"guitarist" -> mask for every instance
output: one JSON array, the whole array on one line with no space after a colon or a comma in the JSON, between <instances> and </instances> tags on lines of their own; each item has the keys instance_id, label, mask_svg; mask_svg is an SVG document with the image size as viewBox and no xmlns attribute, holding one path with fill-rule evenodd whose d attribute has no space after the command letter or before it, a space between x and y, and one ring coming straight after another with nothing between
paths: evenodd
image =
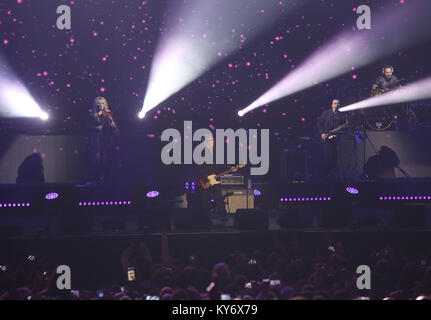
<instances>
[{"instance_id":1,"label":"guitarist","mask_svg":"<svg viewBox=\"0 0 431 320\"><path fill-rule=\"evenodd\" d=\"M230 166L215 164L216 156L215 154L214 139L212 135L205 136L205 143L206 151L211 153L213 161L213 164L206 164L198 165L197 170L198 176L198 180L202 180L204 187L198 183L202 209L209 217L211 213L218 215L226 216L225 202L221 192L221 188L220 183L210 187L210 183L207 178L211 174L222 172L230 168ZM235 172L239 169L233 167L231 172Z\"/></svg>"},{"instance_id":2,"label":"guitarist","mask_svg":"<svg viewBox=\"0 0 431 320\"><path fill-rule=\"evenodd\" d=\"M335 140L336 132L346 127L347 126L347 122L346 118L341 115L338 111L340 104L340 99L333 99L332 101L331 108L323 111L320 117L317 122L317 125L320 136L323 143L324 153L324 162L325 172L328 174L335 173L335 169L337 164L337 138Z\"/></svg>"}]
</instances>

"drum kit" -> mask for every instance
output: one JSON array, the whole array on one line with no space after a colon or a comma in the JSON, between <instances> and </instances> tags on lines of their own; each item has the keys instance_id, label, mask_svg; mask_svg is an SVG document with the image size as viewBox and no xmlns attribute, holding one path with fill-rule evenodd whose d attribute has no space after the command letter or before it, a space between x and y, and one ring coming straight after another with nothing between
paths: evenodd
<instances>
[{"instance_id":1,"label":"drum kit","mask_svg":"<svg viewBox=\"0 0 431 320\"><path fill-rule=\"evenodd\" d=\"M368 176L363 167L365 160L365 149L368 144L375 150L373 143L369 139L367 131L404 130L412 129L412 121L416 119L415 115L410 104L397 104L361 109L345 113L346 126L332 135L337 139L337 144L343 145L343 150L351 150L347 152L343 154L349 153L351 157L344 161L340 159L341 153L337 153L338 155L336 175L338 179L346 179L360 176L363 179L368 180ZM384 92L374 92L371 96L379 96Z\"/></svg>"},{"instance_id":2,"label":"drum kit","mask_svg":"<svg viewBox=\"0 0 431 320\"><path fill-rule=\"evenodd\" d=\"M400 105L394 105L392 106L382 106L362 109L347 113L347 119L350 125L350 127L361 128L366 130L381 131L392 129L398 129L401 124L400 121L402 120L406 106ZM378 96L384 93L379 91L373 94L372 96Z\"/></svg>"}]
</instances>

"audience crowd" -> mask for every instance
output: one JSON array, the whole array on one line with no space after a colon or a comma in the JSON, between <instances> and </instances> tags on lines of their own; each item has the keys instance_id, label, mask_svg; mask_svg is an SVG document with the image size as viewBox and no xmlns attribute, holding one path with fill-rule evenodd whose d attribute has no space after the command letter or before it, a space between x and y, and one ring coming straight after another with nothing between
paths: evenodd
<instances>
[{"instance_id":1,"label":"audience crowd","mask_svg":"<svg viewBox=\"0 0 431 320\"><path fill-rule=\"evenodd\" d=\"M371 300L392 299L397 300L420 299L430 299L431 289L431 251L425 252L415 248L388 246L367 251L364 258L359 259L340 241L319 244L319 248L312 253L304 253L296 242L285 244L275 238L272 246L268 250L258 249L248 251L234 250L226 253L224 258L215 260L208 258L208 253L190 252L179 257L172 258L168 251L167 236L162 238L162 261L154 261L150 250L144 242L134 241L119 257L125 276L131 269L135 280L128 281L126 275L123 283L109 285L96 291L85 288L72 288L72 290L58 290L57 285L56 261L53 257L35 256L24 257L15 261L0 259L0 300L61 299L77 299L150 300L154 299L167 300L321 300L349 300L354 299ZM359 265L368 265L371 271L371 289L359 290L357 286L357 280L360 275L356 272Z\"/></svg>"}]
</instances>

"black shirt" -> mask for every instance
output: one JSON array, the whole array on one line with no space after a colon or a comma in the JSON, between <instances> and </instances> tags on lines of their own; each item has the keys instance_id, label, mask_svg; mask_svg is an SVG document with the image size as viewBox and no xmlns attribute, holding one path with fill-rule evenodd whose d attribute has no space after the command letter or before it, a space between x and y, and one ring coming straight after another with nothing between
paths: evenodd
<instances>
[{"instance_id":1,"label":"black shirt","mask_svg":"<svg viewBox=\"0 0 431 320\"><path fill-rule=\"evenodd\" d=\"M319 134L328 133L332 130L338 127L342 124L340 112L333 113L332 108L324 111L322 113L317 123Z\"/></svg>"},{"instance_id":2,"label":"black shirt","mask_svg":"<svg viewBox=\"0 0 431 320\"><path fill-rule=\"evenodd\" d=\"M213 163L211 164L207 164L197 165L197 170L198 178L204 180L202 181L207 182L206 176L213 174L218 174L230 168L231 168L231 166L223 164L216 164L216 154L208 150L205 150L210 153L213 159ZM214 150L215 152L215 148L214 146Z\"/></svg>"},{"instance_id":3,"label":"black shirt","mask_svg":"<svg viewBox=\"0 0 431 320\"><path fill-rule=\"evenodd\" d=\"M117 128L115 122L113 122L112 113L113 112L109 111L111 115L109 118L109 116L99 115L99 110L92 110L91 112L90 127L91 131L96 132L100 135L112 135L116 132Z\"/></svg>"},{"instance_id":4,"label":"black shirt","mask_svg":"<svg viewBox=\"0 0 431 320\"><path fill-rule=\"evenodd\" d=\"M102 115L99 115L97 110L91 110L89 128L90 126L89 137L89 144L88 148L90 153L95 153L99 152L104 153L111 152L115 146L115 136L117 127L109 118Z\"/></svg>"},{"instance_id":5,"label":"black shirt","mask_svg":"<svg viewBox=\"0 0 431 320\"><path fill-rule=\"evenodd\" d=\"M374 83L376 86L377 84L377 89L373 91L375 92L384 91L388 91L393 89L399 86L399 80L393 75L388 79L384 76L382 76L378 77Z\"/></svg>"}]
</instances>

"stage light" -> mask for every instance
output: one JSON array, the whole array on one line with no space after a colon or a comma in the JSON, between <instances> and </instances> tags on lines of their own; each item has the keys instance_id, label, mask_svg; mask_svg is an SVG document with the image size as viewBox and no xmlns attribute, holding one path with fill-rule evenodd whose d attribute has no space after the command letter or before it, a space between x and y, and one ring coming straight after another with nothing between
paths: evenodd
<instances>
[{"instance_id":1,"label":"stage light","mask_svg":"<svg viewBox=\"0 0 431 320\"><path fill-rule=\"evenodd\" d=\"M158 196L159 196L159 192L155 190L149 192L145 195L149 198L154 198Z\"/></svg>"},{"instance_id":2,"label":"stage light","mask_svg":"<svg viewBox=\"0 0 431 320\"><path fill-rule=\"evenodd\" d=\"M254 192L254 196L256 196L256 197L261 195L261 192L259 190L255 189L254 190L253 194Z\"/></svg>"},{"instance_id":3,"label":"stage light","mask_svg":"<svg viewBox=\"0 0 431 320\"><path fill-rule=\"evenodd\" d=\"M280 202L301 202L318 201L330 201L333 199L330 197L320 197L310 196L306 196L304 197L300 197L280 198Z\"/></svg>"},{"instance_id":4,"label":"stage light","mask_svg":"<svg viewBox=\"0 0 431 320\"><path fill-rule=\"evenodd\" d=\"M146 113L147 112L142 111L140 112L139 112L138 116L141 120L142 119L145 117Z\"/></svg>"},{"instance_id":5,"label":"stage light","mask_svg":"<svg viewBox=\"0 0 431 320\"><path fill-rule=\"evenodd\" d=\"M53 200L57 198L58 198L59 194L54 192L50 193L49 192L46 196L45 194L45 199L49 200Z\"/></svg>"},{"instance_id":6,"label":"stage light","mask_svg":"<svg viewBox=\"0 0 431 320\"><path fill-rule=\"evenodd\" d=\"M4 204L0 204L0 208L3 207L3 208L10 207L30 207L30 203L2 203Z\"/></svg>"},{"instance_id":7,"label":"stage light","mask_svg":"<svg viewBox=\"0 0 431 320\"><path fill-rule=\"evenodd\" d=\"M108 201L100 202L102 201L99 201L95 202L78 202L78 206L94 206L92 207L99 206L107 206L120 205L124 206L125 205L132 205L132 202L130 201Z\"/></svg>"},{"instance_id":8,"label":"stage light","mask_svg":"<svg viewBox=\"0 0 431 320\"><path fill-rule=\"evenodd\" d=\"M41 119L44 120L48 120L49 119L49 115L47 113L43 112L42 112L40 116Z\"/></svg>"},{"instance_id":9,"label":"stage light","mask_svg":"<svg viewBox=\"0 0 431 320\"><path fill-rule=\"evenodd\" d=\"M349 187L351 186L347 187L345 188L347 189L345 189L348 193L356 195L359 194L359 190L357 188L353 187Z\"/></svg>"},{"instance_id":10,"label":"stage light","mask_svg":"<svg viewBox=\"0 0 431 320\"><path fill-rule=\"evenodd\" d=\"M428 16L431 6L430 1L421 0L419 1L411 2L395 9L387 10L381 14L373 17L373 27L369 30L358 30L344 32L336 36L325 45L310 56L301 65L290 72L280 81L248 106L237 113L241 116L255 109L308 88L312 87L351 71L367 65L401 49L409 47L429 37L429 31L431 27L431 20Z\"/></svg>"},{"instance_id":11,"label":"stage light","mask_svg":"<svg viewBox=\"0 0 431 320\"><path fill-rule=\"evenodd\" d=\"M373 97L353 104L339 109L340 112L346 112L361 109L380 106L384 105L397 104L405 102L420 100L431 98L431 77L423 79L407 85L407 86L396 89L379 96Z\"/></svg>"},{"instance_id":12,"label":"stage light","mask_svg":"<svg viewBox=\"0 0 431 320\"><path fill-rule=\"evenodd\" d=\"M167 13L167 30L160 40L152 61L147 89L145 95L143 106L139 115L140 119L148 112L195 80L228 55L241 49L246 38L248 42L258 34L263 32L280 17L287 12L291 12L295 7L290 7L291 0L281 2L277 1L258 0L251 2L247 0L220 0L212 2L197 0L192 0L185 2L180 2Z\"/></svg>"},{"instance_id":13,"label":"stage light","mask_svg":"<svg viewBox=\"0 0 431 320\"><path fill-rule=\"evenodd\" d=\"M411 195L407 196L379 196L379 200L382 201L386 201L390 200L390 201L409 200L431 200L431 196L427 196L421 195L422 196L416 195Z\"/></svg>"},{"instance_id":14,"label":"stage light","mask_svg":"<svg viewBox=\"0 0 431 320\"><path fill-rule=\"evenodd\" d=\"M45 120L48 119L48 115L41 110L41 109L30 93L15 74L8 66L7 62L4 61L0 55L0 117L38 117Z\"/></svg>"}]
</instances>

